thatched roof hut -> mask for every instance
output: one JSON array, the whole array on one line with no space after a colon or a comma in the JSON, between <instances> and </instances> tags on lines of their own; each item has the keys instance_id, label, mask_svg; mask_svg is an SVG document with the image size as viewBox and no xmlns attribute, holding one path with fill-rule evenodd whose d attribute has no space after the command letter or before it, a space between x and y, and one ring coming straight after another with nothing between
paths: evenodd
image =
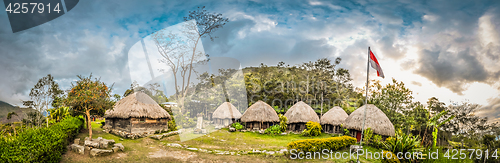
<instances>
[{"instance_id":1,"label":"thatched roof hut","mask_svg":"<svg viewBox=\"0 0 500 163\"><path fill-rule=\"evenodd\" d=\"M321 122L322 128L325 133L340 133L342 132L341 128L341 124L343 124L348 116L348 114L341 108L337 106L336 106L332 108L321 117Z\"/></svg>"},{"instance_id":2,"label":"thatched roof hut","mask_svg":"<svg viewBox=\"0 0 500 163\"><path fill-rule=\"evenodd\" d=\"M276 112L271 106L264 102L259 100L259 101L250 106L244 113L241 118L242 123L243 122L253 122L251 121L258 122L279 122L279 118Z\"/></svg>"},{"instance_id":3,"label":"thatched roof hut","mask_svg":"<svg viewBox=\"0 0 500 163\"><path fill-rule=\"evenodd\" d=\"M367 104L360 107L353 112L349 116L345 121L344 126L345 128L350 129L361 131L362 129L364 115L365 105L366 107L366 113L365 128L363 129L371 128L372 132L383 136L395 136L395 130L393 125L387 116L379 109L375 105L371 104Z\"/></svg>"},{"instance_id":4,"label":"thatched roof hut","mask_svg":"<svg viewBox=\"0 0 500 163\"><path fill-rule=\"evenodd\" d=\"M279 123L279 118L276 112L271 106L264 102L259 100L248 108L244 113L241 118L241 122L245 122L246 128L253 129L265 129L269 127L270 126L274 125L274 123Z\"/></svg>"},{"instance_id":5,"label":"thatched roof hut","mask_svg":"<svg viewBox=\"0 0 500 163\"><path fill-rule=\"evenodd\" d=\"M302 101L299 101L299 102L293 105L285 114L285 115L288 119L287 123L289 124L292 123L306 123L309 121L317 122L319 123L320 121L318 116L314 110L307 104Z\"/></svg>"},{"instance_id":6,"label":"thatched roof hut","mask_svg":"<svg viewBox=\"0 0 500 163\"><path fill-rule=\"evenodd\" d=\"M338 126L344 123L346 118L348 117L348 115L341 107L337 106L336 106L332 108L322 116L320 120L322 125L324 124L335 125L333 126Z\"/></svg>"},{"instance_id":7,"label":"thatched roof hut","mask_svg":"<svg viewBox=\"0 0 500 163\"><path fill-rule=\"evenodd\" d=\"M315 111L308 105L305 103L301 101L299 101L299 102L295 104L286 112L284 116L286 116L288 120L287 122L288 126L288 130L296 132L301 132L306 128L305 124L310 121L316 122L320 122L319 118Z\"/></svg>"},{"instance_id":8,"label":"thatched roof hut","mask_svg":"<svg viewBox=\"0 0 500 163\"><path fill-rule=\"evenodd\" d=\"M225 102L219 106L213 113L212 118L223 119L240 119L242 116L242 114L238 111L236 107L229 102Z\"/></svg>"},{"instance_id":9,"label":"thatched roof hut","mask_svg":"<svg viewBox=\"0 0 500 163\"><path fill-rule=\"evenodd\" d=\"M242 115L237 109L235 106L228 102L225 102L222 104L213 112L212 117L214 120L216 125L228 126L229 125L242 117Z\"/></svg>"},{"instance_id":10,"label":"thatched roof hut","mask_svg":"<svg viewBox=\"0 0 500 163\"><path fill-rule=\"evenodd\" d=\"M106 122L103 128L107 130L112 133L128 138L132 138L143 137L161 130L168 130L168 122L171 118L168 112L161 107L150 97L146 94L142 92L136 92L131 94L117 102L112 110L107 110L104 117Z\"/></svg>"},{"instance_id":11,"label":"thatched roof hut","mask_svg":"<svg viewBox=\"0 0 500 163\"><path fill-rule=\"evenodd\" d=\"M132 118L147 118L156 119L165 118L170 120L171 118L168 112L166 111L160 106L150 97L146 94L142 92L136 92L131 94L117 102L112 110L106 110L104 118L119 118L123 119Z\"/></svg>"}]
</instances>

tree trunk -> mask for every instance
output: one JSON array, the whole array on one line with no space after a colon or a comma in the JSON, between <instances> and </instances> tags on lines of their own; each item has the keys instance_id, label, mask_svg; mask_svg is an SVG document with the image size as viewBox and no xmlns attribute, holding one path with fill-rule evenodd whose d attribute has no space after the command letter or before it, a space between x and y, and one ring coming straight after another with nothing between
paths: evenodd
<instances>
[{"instance_id":1,"label":"tree trunk","mask_svg":"<svg viewBox=\"0 0 500 163\"><path fill-rule=\"evenodd\" d=\"M92 139L92 130L90 118L90 110L88 109L87 108L85 112L87 119L87 127L89 131L89 137L91 141Z\"/></svg>"}]
</instances>

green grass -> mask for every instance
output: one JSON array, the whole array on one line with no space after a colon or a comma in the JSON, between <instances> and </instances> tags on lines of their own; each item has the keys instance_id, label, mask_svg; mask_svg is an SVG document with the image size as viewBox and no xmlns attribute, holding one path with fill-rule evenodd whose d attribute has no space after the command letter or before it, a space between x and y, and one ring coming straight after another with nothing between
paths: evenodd
<instances>
[{"instance_id":1,"label":"green grass","mask_svg":"<svg viewBox=\"0 0 500 163\"><path fill-rule=\"evenodd\" d=\"M315 137L304 137L299 134L277 135L268 135L250 132L230 132L226 129L218 130L206 135L201 136L189 133L181 135L176 135L165 138L161 140L155 140L150 138L130 139L124 139L120 140L121 137L111 134L103 132L101 126L101 121L92 122L93 134L93 138L102 137L106 139L113 139L118 143L122 143L125 147L125 151L108 156L91 158L86 151L86 155L80 155L70 151L63 155L61 162L90 162L94 163L101 162L193 162L201 162L209 160L216 162L317 162L355 162L356 159L334 159L296 160L289 159L289 156L267 156L264 154L253 154L237 156L209 154L197 151L189 151L185 149L172 148L164 145L168 143L176 143L196 148L201 148L210 150L239 151L251 151L252 149L274 151L282 149L286 149L286 145L290 142L304 139L327 138L333 136L323 133L319 136ZM449 160L443 157L441 152L438 160L430 160L427 162L472 162L472 160ZM370 162L381 163L381 159L367 158L362 154L360 161L366 163ZM149 156L159 151L163 151L169 156L158 158L150 158ZM381 152L381 149L374 148L369 146L364 146L364 149L372 153ZM83 141L88 135L88 130L84 132L80 133L77 137ZM180 141L180 136L187 136L198 137L193 139L185 141ZM175 158L178 156L193 156L186 160ZM349 152L348 147L335 152Z\"/></svg>"},{"instance_id":2,"label":"green grass","mask_svg":"<svg viewBox=\"0 0 500 163\"><path fill-rule=\"evenodd\" d=\"M230 150L235 151L256 149L261 150L275 150L286 149L286 145L290 142L298 140L316 138L326 138L331 137L331 135L322 133L320 136L314 137L304 137L299 134L277 135L270 135L262 134L251 132L235 132L231 133L226 129L222 129L211 133L194 139L182 142L179 140L182 135L178 135L163 139L162 142L169 143L177 143L190 146L197 148L201 148L223 150Z\"/></svg>"}]
</instances>

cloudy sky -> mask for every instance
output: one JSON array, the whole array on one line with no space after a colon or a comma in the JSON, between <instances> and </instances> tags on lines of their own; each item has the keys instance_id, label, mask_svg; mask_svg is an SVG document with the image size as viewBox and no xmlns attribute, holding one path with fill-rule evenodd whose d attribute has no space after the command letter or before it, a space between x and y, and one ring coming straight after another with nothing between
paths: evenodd
<instances>
[{"instance_id":1,"label":"cloudy sky","mask_svg":"<svg viewBox=\"0 0 500 163\"><path fill-rule=\"evenodd\" d=\"M215 33L218 38L213 41L207 39L203 40L204 51L213 56L234 58L240 61L242 67L257 66L261 63L275 65L280 61L293 65L326 57L333 59L338 56L342 58L341 67L350 70L355 86L362 87L365 80L367 46L371 47L384 71L386 79L378 78L374 72L369 78L381 80L383 84L391 82L392 78L405 83L414 93L415 99L425 104L428 98L435 96L445 103L467 101L480 104L484 107L479 115L488 116L493 119L500 117L500 1L413 1L405 0L393 1L379 0L371 1L361 0L332 2L328 1L276 1L272 3L265 1L145 1L98 1L86 0L78 3L74 9L59 18L39 26L20 32L12 33L6 12L0 12L0 100L19 105L21 100L27 100L29 91L38 79L50 73L64 89L68 89L71 82L75 80L77 75L87 76L91 73L107 83L114 84L114 92L121 95L130 86L131 80L127 54L133 45L152 32L183 22L183 17L200 6L205 6L211 12L221 13L231 21Z\"/></svg>"}]
</instances>

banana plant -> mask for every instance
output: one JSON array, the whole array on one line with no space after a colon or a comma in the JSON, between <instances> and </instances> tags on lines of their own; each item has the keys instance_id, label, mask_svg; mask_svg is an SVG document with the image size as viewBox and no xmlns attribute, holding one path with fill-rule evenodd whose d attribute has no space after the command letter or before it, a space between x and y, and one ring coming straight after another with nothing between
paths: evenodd
<instances>
[{"instance_id":1,"label":"banana plant","mask_svg":"<svg viewBox=\"0 0 500 163\"><path fill-rule=\"evenodd\" d=\"M433 137L433 143L432 148L435 148L436 146L438 132L438 128L444 124L448 122L454 118L456 116L454 115L453 115L445 120L441 122L438 121L442 116L448 113L448 110L444 110L439 113L435 115L428 120L427 125L428 127L432 127L433 129L432 135Z\"/></svg>"}]
</instances>

